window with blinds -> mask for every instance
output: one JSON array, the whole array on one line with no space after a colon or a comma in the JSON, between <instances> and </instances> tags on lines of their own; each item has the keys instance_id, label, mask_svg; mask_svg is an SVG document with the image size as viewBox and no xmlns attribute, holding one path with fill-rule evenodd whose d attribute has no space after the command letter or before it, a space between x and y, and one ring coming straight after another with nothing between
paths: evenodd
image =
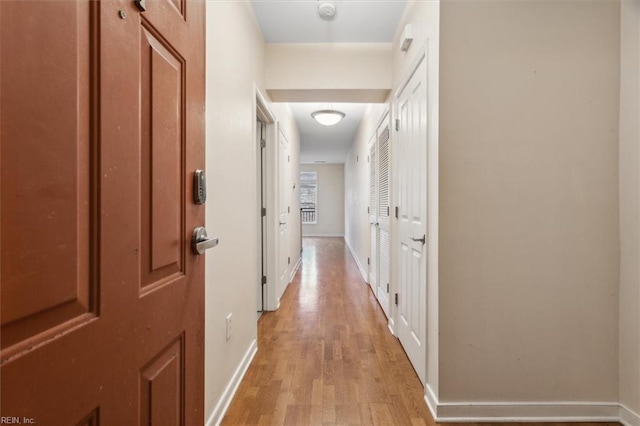
<instances>
[{"instance_id":1,"label":"window with blinds","mask_svg":"<svg viewBox=\"0 0 640 426\"><path fill-rule=\"evenodd\" d=\"M300 203L302 222L304 224L317 224L317 212L318 190L318 176L317 172L300 172Z\"/></svg>"}]
</instances>

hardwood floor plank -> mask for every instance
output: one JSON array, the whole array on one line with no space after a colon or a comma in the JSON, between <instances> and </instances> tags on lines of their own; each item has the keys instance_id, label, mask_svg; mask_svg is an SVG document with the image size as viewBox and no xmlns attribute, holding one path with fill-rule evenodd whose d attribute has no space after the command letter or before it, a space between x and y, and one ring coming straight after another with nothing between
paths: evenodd
<instances>
[{"instance_id":1,"label":"hardwood floor plank","mask_svg":"<svg viewBox=\"0 0 640 426\"><path fill-rule=\"evenodd\" d=\"M222 425L395 425L436 426L424 400L424 389L397 339L388 331L386 318L369 287L363 280L343 240L339 238L305 238L302 266L282 298L279 311L263 313L258 322L258 351L223 419ZM509 423L483 423L489 425L509 426ZM566 425L585 426L589 423L573 423ZM601 422L598 426L620 426ZM465 426L459 422L450 426ZM466 423L470 426L482 425L475 423Z\"/></svg>"}]
</instances>

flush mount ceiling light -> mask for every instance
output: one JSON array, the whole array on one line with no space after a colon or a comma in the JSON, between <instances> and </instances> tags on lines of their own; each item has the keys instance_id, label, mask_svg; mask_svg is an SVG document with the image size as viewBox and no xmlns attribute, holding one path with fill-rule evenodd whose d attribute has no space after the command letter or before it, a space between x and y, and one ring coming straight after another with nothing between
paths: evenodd
<instances>
[{"instance_id":1,"label":"flush mount ceiling light","mask_svg":"<svg viewBox=\"0 0 640 426\"><path fill-rule=\"evenodd\" d=\"M330 20L334 18L336 14L336 5L331 2L321 2L318 6L318 12L321 18L326 20Z\"/></svg>"},{"instance_id":2,"label":"flush mount ceiling light","mask_svg":"<svg viewBox=\"0 0 640 426\"><path fill-rule=\"evenodd\" d=\"M311 113L312 118L313 118L322 125L329 126L335 125L345 117L344 113L336 110L330 109L319 110Z\"/></svg>"}]
</instances>

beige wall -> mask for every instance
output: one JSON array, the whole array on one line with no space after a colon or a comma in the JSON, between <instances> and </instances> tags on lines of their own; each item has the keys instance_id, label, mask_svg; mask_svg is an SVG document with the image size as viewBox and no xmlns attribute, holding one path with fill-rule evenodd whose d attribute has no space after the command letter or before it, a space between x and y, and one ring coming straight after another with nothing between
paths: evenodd
<instances>
[{"instance_id":1,"label":"beige wall","mask_svg":"<svg viewBox=\"0 0 640 426\"><path fill-rule=\"evenodd\" d=\"M247 361L255 345L257 333L256 311L257 289L256 274L258 262L257 233L257 145L255 137L254 83L263 88L264 43L249 2L231 1L207 2L206 127L206 166L208 181L208 201L206 207L206 227L210 235L220 238L220 245L206 254L205 347L205 419L215 423L223 411L226 400L232 396L232 380L239 378L243 361ZM275 112L290 137L292 161L297 157L299 140L291 117L285 109ZM226 340L225 316L233 314L231 340ZM300 251L293 234L291 244L294 255ZM293 265L296 258L292 256Z\"/></svg>"},{"instance_id":2,"label":"beige wall","mask_svg":"<svg viewBox=\"0 0 640 426\"><path fill-rule=\"evenodd\" d=\"M345 187L344 164L304 164L300 166L300 171L312 171L317 172L318 184L317 224L308 224L302 226L302 230L303 236L344 236L345 214Z\"/></svg>"},{"instance_id":3,"label":"beige wall","mask_svg":"<svg viewBox=\"0 0 640 426\"><path fill-rule=\"evenodd\" d=\"M273 101L299 102L382 102L388 94L391 83L392 71L389 59L391 46L385 43L363 44L343 43L339 44L266 44L266 55L265 85Z\"/></svg>"},{"instance_id":4,"label":"beige wall","mask_svg":"<svg viewBox=\"0 0 640 426\"><path fill-rule=\"evenodd\" d=\"M618 140L620 7L616 1L580 2L470 2L448 1L441 3L440 66L440 396L440 401L618 401L618 284L619 280L618 207Z\"/></svg>"},{"instance_id":5,"label":"beige wall","mask_svg":"<svg viewBox=\"0 0 640 426\"><path fill-rule=\"evenodd\" d=\"M619 360L620 402L629 410L635 412L635 422L624 409L621 414L630 424L640 424L640 271L639 267L640 251L640 62L640 3L631 0L622 2L621 65L620 134L620 229L621 250L620 303L620 349Z\"/></svg>"}]
</instances>

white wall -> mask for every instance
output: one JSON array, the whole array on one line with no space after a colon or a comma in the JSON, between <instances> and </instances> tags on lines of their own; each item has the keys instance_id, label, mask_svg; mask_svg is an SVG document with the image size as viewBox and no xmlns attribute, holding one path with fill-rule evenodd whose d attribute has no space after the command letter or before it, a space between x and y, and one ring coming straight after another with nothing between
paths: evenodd
<instances>
[{"instance_id":1,"label":"white wall","mask_svg":"<svg viewBox=\"0 0 640 426\"><path fill-rule=\"evenodd\" d=\"M437 398L439 390L439 239L439 107L440 61L440 1L431 1L409 0L396 33L393 44L393 92L388 101L393 104L394 99L393 95L403 81L413 69L416 59L422 50L426 50L427 64L427 107L428 113L427 128L428 145L427 148L428 190L427 207L427 345L426 393ZM396 291L399 280L399 252L392 249L391 265L392 269L392 292ZM400 48L402 32L407 24L412 26L414 39L408 51L402 52ZM391 247L398 247L397 234L397 220L391 219ZM398 156L393 142L396 132L392 130L391 141L392 164L395 168L395 160ZM391 317L396 318L396 306L391 304ZM392 173L392 193L395 206L394 177ZM395 110L392 108L392 123L395 118Z\"/></svg>"},{"instance_id":2,"label":"white wall","mask_svg":"<svg viewBox=\"0 0 640 426\"><path fill-rule=\"evenodd\" d=\"M258 265L257 228L257 145L255 137L254 83L263 88L264 43L249 2L207 2L206 19L207 45L206 82L206 165L208 185L208 200L206 206L206 227L210 235L220 238L220 245L206 254L205 347L205 418L213 423L219 420L232 393L234 381L239 379L243 368L255 349L257 333L256 310L257 291L256 270ZM290 114L285 110L278 110L275 115L289 134L293 162L299 151L299 139ZM227 342L225 335L225 318L230 312L233 316L233 335ZM300 250L293 231L291 244L293 253Z\"/></svg>"},{"instance_id":3,"label":"white wall","mask_svg":"<svg viewBox=\"0 0 640 426\"><path fill-rule=\"evenodd\" d=\"M345 187L345 240L353 255L365 280L368 280L367 271L367 259L370 254L370 232L369 217L367 210L369 203L369 164L366 159L369 154L368 145L386 108L385 104L370 104L366 111L353 143L349 151L344 165Z\"/></svg>"},{"instance_id":4,"label":"white wall","mask_svg":"<svg viewBox=\"0 0 640 426\"><path fill-rule=\"evenodd\" d=\"M469 2L447 1L441 3L440 68L440 235L439 259L440 301L440 402L618 402L619 221L618 212L618 119L620 72L620 4L606 0L585 2ZM585 414L587 407L573 409L573 415ZM474 410L461 405L457 414ZM514 411L525 416L531 407Z\"/></svg>"},{"instance_id":5,"label":"white wall","mask_svg":"<svg viewBox=\"0 0 640 426\"><path fill-rule=\"evenodd\" d=\"M345 212L345 187L344 164L303 164L299 167L301 172L317 172L318 180L318 198L316 216L317 224L304 224L302 227L303 236L344 236Z\"/></svg>"},{"instance_id":6,"label":"white wall","mask_svg":"<svg viewBox=\"0 0 640 426\"><path fill-rule=\"evenodd\" d=\"M620 152L620 239L621 243L620 300L619 362L620 402L629 410L635 412L635 420L632 413L623 410L621 414L629 424L640 425L640 224L640 41L640 4L636 0L622 1L621 47Z\"/></svg>"}]
</instances>

